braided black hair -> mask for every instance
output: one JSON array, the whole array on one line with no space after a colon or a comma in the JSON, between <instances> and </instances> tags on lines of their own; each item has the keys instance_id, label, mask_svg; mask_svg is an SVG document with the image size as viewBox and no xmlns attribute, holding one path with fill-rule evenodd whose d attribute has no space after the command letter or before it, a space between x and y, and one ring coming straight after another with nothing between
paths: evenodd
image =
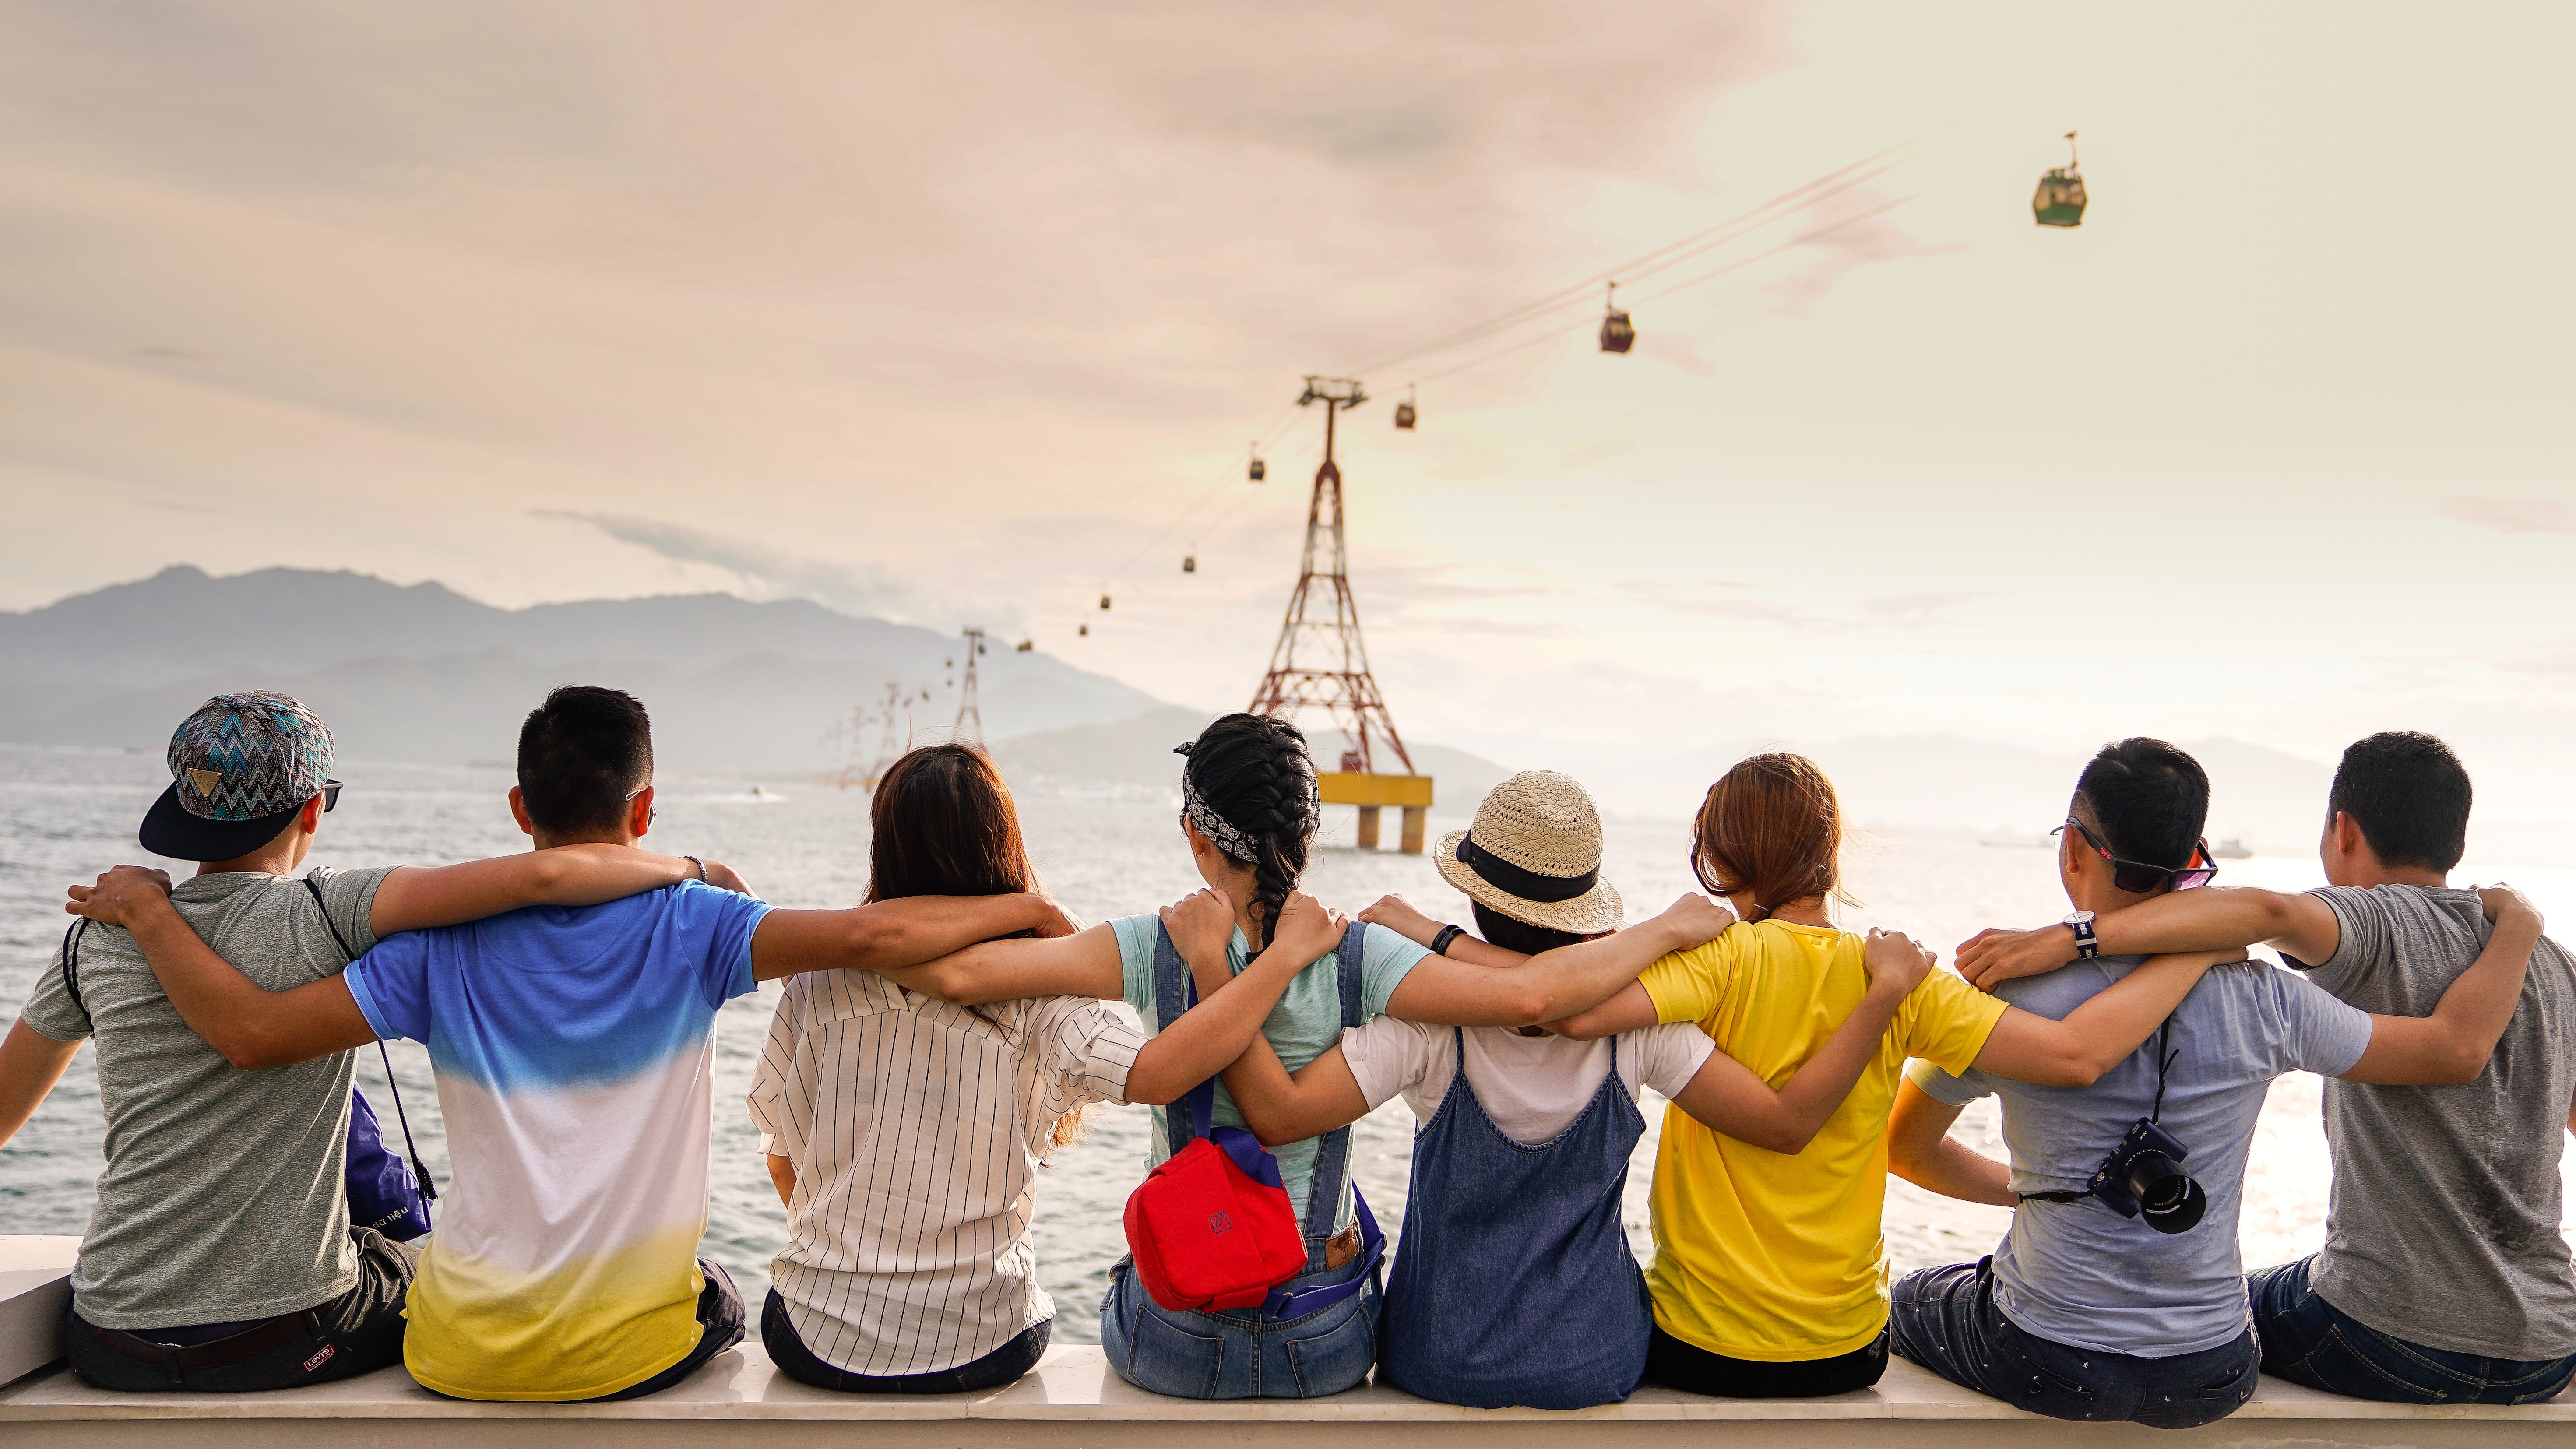
<instances>
[{"instance_id":1,"label":"braided black hair","mask_svg":"<svg viewBox=\"0 0 2576 1449\"><path fill-rule=\"evenodd\" d=\"M1214 720L1187 750L1186 778L1201 800L1254 843L1254 900L1247 909L1254 925L1253 952L1263 949L1278 915L1304 872L1320 816L1313 761L1304 735L1283 719L1239 713Z\"/></svg>"}]
</instances>

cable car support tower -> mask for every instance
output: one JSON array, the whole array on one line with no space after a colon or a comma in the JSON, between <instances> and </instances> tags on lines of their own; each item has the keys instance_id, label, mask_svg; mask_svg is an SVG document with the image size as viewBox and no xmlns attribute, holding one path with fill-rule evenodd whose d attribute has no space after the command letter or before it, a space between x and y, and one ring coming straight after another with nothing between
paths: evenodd
<instances>
[{"instance_id":1,"label":"cable car support tower","mask_svg":"<svg viewBox=\"0 0 2576 1449\"><path fill-rule=\"evenodd\" d=\"M1402 809L1400 847L1404 853L1421 854L1434 781L1416 772L1370 670L1348 576L1342 479L1334 450L1337 414L1367 400L1357 380L1308 376L1300 406L1321 403L1327 407L1324 456L1316 473L1307 522L1300 575L1291 596L1269 667L1249 706L1251 713L1290 717L1308 706L1325 709L1347 742L1336 770L1318 773L1321 801L1359 807L1358 845L1371 850L1379 845L1381 809Z\"/></svg>"}]
</instances>

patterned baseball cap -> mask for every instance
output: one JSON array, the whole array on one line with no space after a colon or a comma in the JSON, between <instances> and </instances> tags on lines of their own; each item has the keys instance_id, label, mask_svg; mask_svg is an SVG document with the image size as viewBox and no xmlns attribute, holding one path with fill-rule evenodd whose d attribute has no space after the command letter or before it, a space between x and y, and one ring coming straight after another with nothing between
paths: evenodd
<instances>
[{"instance_id":1,"label":"patterned baseball cap","mask_svg":"<svg viewBox=\"0 0 2576 1449\"><path fill-rule=\"evenodd\" d=\"M197 861L226 860L245 855L276 838L295 812L324 787L334 760L334 740L329 728L297 699L273 691L251 691L210 698L173 734L166 757L174 782L152 806L137 836L145 849L164 857Z\"/></svg>"}]
</instances>

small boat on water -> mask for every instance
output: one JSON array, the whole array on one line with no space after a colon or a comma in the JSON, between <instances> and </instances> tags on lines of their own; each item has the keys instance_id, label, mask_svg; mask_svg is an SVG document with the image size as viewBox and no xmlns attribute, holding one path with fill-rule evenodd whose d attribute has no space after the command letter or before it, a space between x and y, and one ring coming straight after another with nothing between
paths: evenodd
<instances>
[{"instance_id":1,"label":"small boat on water","mask_svg":"<svg viewBox=\"0 0 2576 1449\"><path fill-rule=\"evenodd\" d=\"M2050 837L2044 835L2035 837L1981 837L1977 842L1980 846L1995 848L2022 848L2043 849L2052 848L2056 843Z\"/></svg>"},{"instance_id":2,"label":"small boat on water","mask_svg":"<svg viewBox=\"0 0 2576 1449\"><path fill-rule=\"evenodd\" d=\"M2230 860L2250 859L2256 853L2244 845L2240 838L2225 838L2211 849L2211 854L2215 859Z\"/></svg>"}]
</instances>

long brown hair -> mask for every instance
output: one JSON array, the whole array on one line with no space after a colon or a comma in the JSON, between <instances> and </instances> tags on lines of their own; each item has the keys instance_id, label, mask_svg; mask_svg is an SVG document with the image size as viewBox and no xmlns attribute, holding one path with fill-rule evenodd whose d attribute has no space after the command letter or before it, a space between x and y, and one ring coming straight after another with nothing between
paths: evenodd
<instances>
[{"instance_id":1,"label":"long brown hair","mask_svg":"<svg viewBox=\"0 0 2576 1449\"><path fill-rule=\"evenodd\" d=\"M1719 896L1751 895L1745 918L1757 921L1799 901L1819 897L1845 898L1838 879L1842 829L1837 795L1829 779L1810 759L1790 753L1765 753L1741 761L1710 787L1693 828L1694 871L1704 888Z\"/></svg>"},{"instance_id":2,"label":"long brown hair","mask_svg":"<svg viewBox=\"0 0 2576 1449\"><path fill-rule=\"evenodd\" d=\"M1030 892L1039 887L1008 789L988 756L972 745L953 742L918 747L899 758L880 778L871 801L870 881L864 899L867 903L912 896L975 896ZM1068 1145L1080 1134L1080 1110L1058 1119L1053 1134L1054 1145ZM998 1027L998 1020L978 1006L963 1009Z\"/></svg>"}]
</instances>

